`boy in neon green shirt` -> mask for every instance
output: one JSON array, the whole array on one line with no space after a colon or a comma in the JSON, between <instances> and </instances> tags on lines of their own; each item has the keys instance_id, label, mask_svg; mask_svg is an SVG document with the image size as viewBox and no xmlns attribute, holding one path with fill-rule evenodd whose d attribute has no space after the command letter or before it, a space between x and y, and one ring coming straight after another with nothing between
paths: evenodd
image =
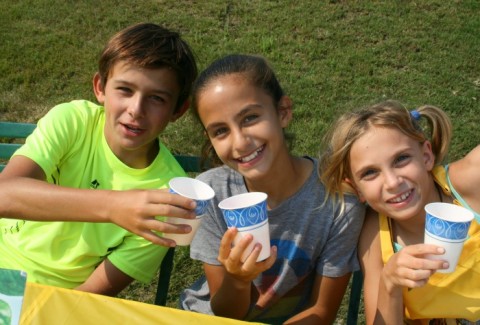
<instances>
[{"instance_id":1,"label":"boy in neon green shirt","mask_svg":"<svg viewBox=\"0 0 480 325\"><path fill-rule=\"evenodd\" d=\"M145 23L128 27L112 37L104 48L99 63L99 70L93 78L93 87L99 105L86 101L74 101L56 106L40 120L34 132L12 158L0 176L0 257L0 267L22 269L27 272L29 281L109 295L115 295L135 279L146 283L152 279L168 247L174 246L176 242L161 237L157 232L185 233L191 230L188 225L173 225L157 220L156 216L194 218L195 202L161 189L167 187L169 179L185 174L166 147L160 142L159 135L170 121L174 121L186 113L191 86L197 74L195 59L187 43L177 34L154 24Z\"/></svg>"}]
</instances>

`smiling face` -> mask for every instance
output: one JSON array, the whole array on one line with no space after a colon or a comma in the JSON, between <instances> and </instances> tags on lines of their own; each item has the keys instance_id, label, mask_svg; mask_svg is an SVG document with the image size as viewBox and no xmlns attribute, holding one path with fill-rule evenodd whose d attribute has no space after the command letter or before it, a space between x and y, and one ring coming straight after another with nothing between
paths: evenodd
<instances>
[{"instance_id":1,"label":"smiling face","mask_svg":"<svg viewBox=\"0 0 480 325\"><path fill-rule=\"evenodd\" d=\"M151 163L158 152L158 144L156 140L159 134L163 131L170 121L174 121L184 113L184 107L175 112L179 91L176 73L169 68L151 69L138 68L120 61L114 67L104 88L98 74L94 78L94 88L97 99L105 108L106 119L104 131L107 143L116 156L129 166L139 168L146 167Z\"/></svg>"},{"instance_id":2,"label":"smiling face","mask_svg":"<svg viewBox=\"0 0 480 325\"><path fill-rule=\"evenodd\" d=\"M434 200L436 196L434 185L430 172L434 164L434 158L429 141L421 144L393 128L377 127L372 127L353 144L350 153L350 160L352 179L361 199L365 199L373 209L397 220L406 220L415 216L424 215L424 208L425 204Z\"/></svg>"},{"instance_id":3,"label":"smiling face","mask_svg":"<svg viewBox=\"0 0 480 325\"><path fill-rule=\"evenodd\" d=\"M291 103L288 97L283 96L277 108L271 96L263 90L253 86L239 74L234 74L219 77L209 82L202 90L198 97L197 104L198 115L215 150L222 162L241 173L248 180L259 179L268 175L274 175L280 167L276 162L285 161L282 156L288 156L288 151L283 132L283 128L287 126L291 118Z\"/></svg>"}]
</instances>

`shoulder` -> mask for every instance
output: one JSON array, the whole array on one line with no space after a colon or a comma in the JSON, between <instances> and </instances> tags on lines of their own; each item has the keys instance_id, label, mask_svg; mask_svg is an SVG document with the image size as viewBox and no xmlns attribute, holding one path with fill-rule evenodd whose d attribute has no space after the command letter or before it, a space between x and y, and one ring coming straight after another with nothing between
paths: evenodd
<instances>
[{"instance_id":1,"label":"shoulder","mask_svg":"<svg viewBox=\"0 0 480 325\"><path fill-rule=\"evenodd\" d=\"M473 209L480 209L480 196L478 190L478 185L480 182L480 144L471 151L463 158L450 164L448 170L449 179L455 189Z\"/></svg>"},{"instance_id":2,"label":"shoulder","mask_svg":"<svg viewBox=\"0 0 480 325\"><path fill-rule=\"evenodd\" d=\"M178 160L159 138L159 143L160 149L156 159L153 163L157 168L161 168L161 175L171 177L182 176L186 176L186 173ZM157 176L154 178L158 178L158 174ZM153 173L158 172L157 170Z\"/></svg>"},{"instance_id":3,"label":"shoulder","mask_svg":"<svg viewBox=\"0 0 480 325\"><path fill-rule=\"evenodd\" d=\"M242 182L243 184L243 179L240 174L235 171L229 167L224 165L225 166L216 167L208 170L198 175L196 178L212 186L219 185L224 185L227 183L229 184Z\"/></svg>"},{"instance_id":4,"label":"shoulder","mask_svg":"<svg viewBox=\"0 0 480 325\"><path fill-rule=\"evenodd\" d=\"M379 233L380 229L379 224L379 216L377 212L370 208L367 208L365 212L365 217L360 237L359 244L359 253L365 252L365 251L369 250L372 245L379 237Z\"/></svg>"},{"instance_id":5,"label":"shoulder","mask_svg":"<svg viewBox=\"0 0 480 325\"><path fill-rule=\"evenodd\" d=\"M103 107L86 100L75 100L73 101L59 104L55 106L39 121L38 125L46 124L61 125L67 123L69 128L74 129L79 127L82 128L90 121L98 121L98 119L103 117L104 113Z\"/></svg>"},{"instance_id":6,"label":"shoulder","mask_svg":"<svg viewBox=\"0 0 480 325\"><path fill-rule=\"evenodd\" d=\"M468 153L465 157L450 164L450 174L454 173L459 174L465 173L465 169L477 168L478 169L480 165L480 145L478 145Z\"/></svg>"},{"instance_id":7,"label":"shoulder","mask_svg":"<svg viewBox=\"0 0 480 325\"><path fill-rule=\"evenodd\" d=\"M353 210L362 214L363 217L365 208L364 204L360 202L353 187L352 187L345 183L344 191L345 207L345 214L349 213ZM306 156L305 158L312 160L314 167L313 177L310 178L310 186L316 188L316 191L311 191L312 195L321 196L323 199L326 195L326 190L325 185L321 182L318 169L318 159ZM325 201L330 205L340 207L339 201L332 197L330 197Z\"/></svg>"},{"instance_id":8,"label":"shoulder","mask_svg":"<svg viewBox=\"0 0 480 325\"><path fill-rule=\"evenodd\" d=\"M55 106L48 113L61 114L69 114L76 115L80 114L91 115L103 114L104 110L103 106L94 103L87 100L73 100L73 101L62 103Z\"/></svg>"}]
</instances>

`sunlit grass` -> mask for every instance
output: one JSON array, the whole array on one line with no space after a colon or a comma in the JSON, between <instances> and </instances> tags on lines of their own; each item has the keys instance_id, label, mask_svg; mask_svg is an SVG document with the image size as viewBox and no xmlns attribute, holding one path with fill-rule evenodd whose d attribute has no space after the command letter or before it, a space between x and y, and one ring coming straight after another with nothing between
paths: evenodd
<instances>
[{"instance_id":1,"label":"sunlit grass","mask_svg":"<svg viewBox=\"0 0 480 325\"><path fill-rule=\"evenodd\" d=\"M428 103L444 108L452 118L455 134L449 158L455 159L472 149L479 142L480 52L480 2L476 1L315 1L184 1L73 1L0 1L0 120L35 122L55 104L77 98L94 99L91 84L98 54L107 38L122 27L141 21L152 21L181 32L194 48L201 69L219 56L235 52L261 54L270 60L287 93L294 101L294 120L289 129L296 135L295 153L316 156L323 133L338 115L353 108L389 98L397 99L412 108ZM201 130L189 115L180 121L170 125L164 135L164 142L175 152L198 154L203 138ZM201 272L200 264L191 262L187 248L177 251L169 305L176 306L179 291L193 281ZM132 285L122 295L129 299L152 302L156 283L148 286ZM342 325L346 312L343 306L337 322Z\"/></svg>"}]
</instances>

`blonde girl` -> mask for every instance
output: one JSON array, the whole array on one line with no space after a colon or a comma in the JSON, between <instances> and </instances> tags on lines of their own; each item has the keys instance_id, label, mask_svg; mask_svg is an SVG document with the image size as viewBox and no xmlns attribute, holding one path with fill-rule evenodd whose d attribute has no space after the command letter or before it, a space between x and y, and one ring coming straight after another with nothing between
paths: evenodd
<instances>
[{"instance_id":1,"label":"blonde girl","mask_svg":"<svg viewBox=\"0 0 480 325\"><path fill-rule=\"evenodd\" d=\"M480 282L478 278L480 271L480 189L480 146L475 147L465 158L445 166L441 164L447 153L452 131L451 124L446 114L437 107L426 105L410 112L398 102L387 101L358 111L347 113L338 119L327 138L320 164L321 177L330 195L342 202L345 184L352 186L360 199L369 205L359 244L359 256L364 278L364 295L367 324L434 324L455 321L460 324L468 324L480 320ZM431 202L448 202L462 205L474 211L476 219L472 222L459 264L453 273L445 274L435 272L448 267L448 263L443 260L427 259L426 254L443 255L444 248L423 244L425 217L424 205Z\"/></svg>"}]
</instances>

